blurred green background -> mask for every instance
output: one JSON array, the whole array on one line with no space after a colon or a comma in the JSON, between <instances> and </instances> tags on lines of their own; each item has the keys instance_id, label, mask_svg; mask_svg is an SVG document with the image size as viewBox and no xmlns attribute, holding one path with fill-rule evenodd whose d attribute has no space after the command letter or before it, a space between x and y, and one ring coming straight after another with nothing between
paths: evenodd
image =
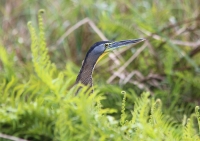
<instances>
[{"instance_id":1,"label":"blurred green background","mask_svg":"<svg viewBox=\"0 0 200 141\"><path fill-rule=\"evenodd\" d=\"M150 97L161 99L163 107L163 113L172 116L177 122L181 123L184 116L187 116L194 112L194 107L200 104L200 17L199 0L142 0L138 1L134 0L109 0L105 1L101 0L58 0L54 1L48 0L19 0L15 1L11 0L0 0L0 21L1 25L0 32L0 45L4 48L9 55L9 59L11 63L11 67L5 66L4 61L0 61L0 83L8 82L12 80L13 74L21 85L28 82L30 75L35 73L32 63L31 40L27 24L30 20L38 33L38 11L43 8L45 12L43 16L45 32L45 37L48 49L48 54L51 60L59 71L63 71L66 75L66 80L70 80L68 90L70 89L74 82L78 73L83 59L88 50L95 42L103 40L111 40L115 41L122 40L140 38L145 38L146 41L135 46L121 49L111 53L98 63L95 69L93 76L97 91L104 94L106 98L101 102L105 108L114 108L120 111L122 98L121 91L126 91L128 95L126 110L132 110L135 97L146 91L150 92ZM116 112L113 116L118 119L120 114ZM0 60L3 60L3 54L0 53Z\"/></svg>"}]
</instances>

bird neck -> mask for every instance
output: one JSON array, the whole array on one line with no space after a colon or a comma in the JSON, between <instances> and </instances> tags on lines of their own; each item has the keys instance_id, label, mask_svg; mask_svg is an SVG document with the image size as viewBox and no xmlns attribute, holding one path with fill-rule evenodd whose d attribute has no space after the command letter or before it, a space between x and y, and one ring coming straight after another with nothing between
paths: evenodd
<instances>
[{"instance_id":1,"label":"bird neck","mask_svg":"<svg viewBox=\"0 0 200 141\"><path fill-rule=\"evenodd\" d=\"M92 81L92 76L93 72L96 62L96 61L92 63L91 62L87 62L87 61L86 59L83 63L83 64L77 77L76 82L77 83L81 82L81 83L85 85L92 86L93 82Z\"/></svg>"}]
</instances>

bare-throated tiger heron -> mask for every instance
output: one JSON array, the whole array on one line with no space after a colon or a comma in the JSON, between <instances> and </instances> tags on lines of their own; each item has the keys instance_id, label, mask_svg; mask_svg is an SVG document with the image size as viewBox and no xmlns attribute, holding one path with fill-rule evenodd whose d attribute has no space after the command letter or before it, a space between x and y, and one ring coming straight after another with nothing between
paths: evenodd
<instances>
[{"instance_id":1,"label":"bare-throated tiger heron","mask_svg":"<svg viewBox=\"0 0 200 141\"><path fill-rule=\"evenodd\" d=\"M115 42L107 41L103 41L97 42L91 47L87 53L85 58L82 64L82 66L76 80L76 84L78 83L82 83L84 85L88 85L86 86L92 87L93 83L92 76L94 68L96 64L104 55L113 50L121 47L138 43L143 41L146 39L129 39L131 40L126 40Z\"/></svg>"}]
</instances>

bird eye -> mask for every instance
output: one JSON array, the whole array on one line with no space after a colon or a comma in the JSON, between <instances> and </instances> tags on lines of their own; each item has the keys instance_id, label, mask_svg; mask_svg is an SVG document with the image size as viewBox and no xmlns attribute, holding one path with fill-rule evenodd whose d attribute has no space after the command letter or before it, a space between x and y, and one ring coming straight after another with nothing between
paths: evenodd
<instances>
[{"instance_id":1,"label":"bird eye","mask_svg":"<svg viewBox=\"0 0 200 141\"><path fill-rule=\"evenodd\" d=\"M107 48L110 44L111 43L105 43L105 47Z\"/></svg>"}]
</instances>

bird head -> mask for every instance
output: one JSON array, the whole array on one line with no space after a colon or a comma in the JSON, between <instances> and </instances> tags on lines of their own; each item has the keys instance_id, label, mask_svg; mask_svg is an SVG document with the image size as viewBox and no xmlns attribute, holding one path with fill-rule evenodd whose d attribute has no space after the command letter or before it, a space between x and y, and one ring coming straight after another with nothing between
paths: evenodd
<instances>
[{"instance_id":1,"label":"bird head","mask_svg":"<svg viewBox=\"0 0 200 141\"><path fill-rule=\"evenodd\" d=\"M129 39L131 40L126 40L114 42L110 41L101 41L96 43L91 47L87 53L85 58L82 64L82 66L80 70L78 77L77 75L76 83L80 82L85 85L89 85L92 86L92 74L96 63L105 55L111 51L116 49L119 48L129 45L132 45L143 41L146 39Z\"/></svg>"},{"instance_id":2,"label":"bird head","mask_svg":"<svg viewBox=\"0 0 200 141\"><path fill-rule=\"evenodd\" d=\"M142 39L143 38L139 39L134 39L118 41L117 42L105 41L96 42L90 49L87 54L85 58L86 59L84 60L89 59L90 62L94 62L95 64L100 60L108 53L118 48L120 48L125 46L132 45L143 41L146 39Z\"/></svg>"}]
</instances>

